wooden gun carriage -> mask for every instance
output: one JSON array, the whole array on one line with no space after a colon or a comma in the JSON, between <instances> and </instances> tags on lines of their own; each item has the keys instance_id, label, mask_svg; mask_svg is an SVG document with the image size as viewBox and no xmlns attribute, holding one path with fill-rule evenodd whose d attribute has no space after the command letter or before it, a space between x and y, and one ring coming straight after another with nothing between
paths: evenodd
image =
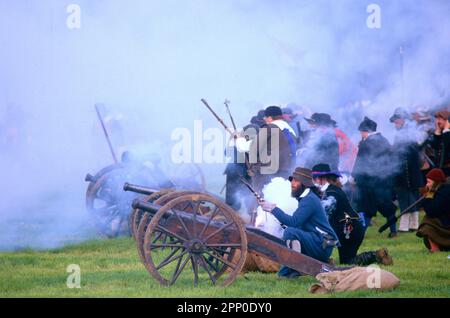
<instances>
[{"instance_id":1,"label":"wooden gun carriage","mask_svg":"<svg viewBox=\"0 0 450 318\"><path fill-rule=\"evenodd\" d=\"M133 210L130 216L132 234L135 239L139 255L149 273L163 285L169 286L175 283L180 276L192 277L196 286L202 281L211 281L214 285L219 284L227 286L235 280L242 270L248 253L255 253L280 264L285 265L303 274L314 276L322 272L326 272L339 269L288 248L284 241L252 226L244 225L237 212L213 195L192 191L155 190L126 183L123 190L146 195L146 197L135 199L132 204Z\"/></svg>"}]
</instances>

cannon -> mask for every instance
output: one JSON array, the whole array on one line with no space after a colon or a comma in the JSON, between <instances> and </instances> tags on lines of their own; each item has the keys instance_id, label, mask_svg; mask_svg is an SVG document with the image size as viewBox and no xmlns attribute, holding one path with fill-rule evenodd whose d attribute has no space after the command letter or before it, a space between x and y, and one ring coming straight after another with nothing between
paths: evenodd
<instances>
[{"instance_id":1,"label":"cannon","mask_svg":"<svg viewBox=\"0 0 450 318\"><path fill-rule=\"evenodd\" d=\"M119 161L116 155L100 110L105 108L96 103L95 109L113 159L114 163L102 169L94 175L86 174L85 181L89 183L86 192L86 207L97 230L102 234L110 238L123 234L130 234L131 230L130 218L131 202L142 193L123 192L123 183L130 182L145 184L149 187L160 189L170 188L175 189L188 188L202 190L206 189L206 180L200 167L195 164L182 164L174 165L165 169L161 167L162 160L158 154L152 153L143 154L140 150L139 154L128 151L123 152Z\"/></svg>"},{"instance_id":2,"label":"cannon","mask_svg":"<svg viewBox=\"0 0 450 318\"><path fill-rule=\"evenodd\" d=\"M85 180L88 184L86 192L86 207L92 219L95 226L99 232L107 237L112 238L122 234L128 234L131 230L129 220L132 201L138 196L143 194L128 192L124 192L122 187L125 182L131 182L143 184L161 191L169 191L165 189L181 189L188 186L203 192L205 185L205 178L199 166L189 168L195 175L183 175L177 179L169 177L159 166L158 162L154 160L146 164L124 161L120 163L110 165L102 169L95 175L87 174Z\"/></svg>"},{"instance_id":3,"label":"cannon","mask_svg":"<svg viewBox=\"0 0 450 318\"><path fill-rule=\"evenodd\" d=\"M210 194L194 192L190 193L183 192L163 194L149 190L145 193L145 188L126 184L124 188L128 191L149 195L146 199L138 198L133 201L132 205L133 231L139 255L147 271L162 285L169 286L173 284L182 276L184 280L193 278L195 286L207 282L228 286L238 277L244 265L247 253L252 252L294 269L304 274L314 276L322 272L326 272L339 269L316 260L286 247L285 241L249 225L245 225L235 211L218 198Z\"/></svg>"}]
</instances>

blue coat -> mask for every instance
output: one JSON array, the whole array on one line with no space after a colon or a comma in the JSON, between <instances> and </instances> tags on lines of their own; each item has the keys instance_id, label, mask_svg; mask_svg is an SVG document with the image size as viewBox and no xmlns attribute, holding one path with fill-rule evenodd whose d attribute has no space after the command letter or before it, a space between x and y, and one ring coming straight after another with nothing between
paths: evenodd
<instances>
[{"instance_id":1,"label":"blue coat","mask_svg":"<svg viewBox=\"0 0 450 318\"><path fill-rule=\"evenodd\" d=\"M324 209L318 196L311 191L310 191L306 196L298 198L299 204L297 209L292 216L285 213L279 208L275 208L272 213L278 220L280 222L288 227L296 228L306 232L314 233L321 237L321 232L325 232L334 237L334 241L339 239L329 223L328 218Z\"/></svg>"}]
</instances>

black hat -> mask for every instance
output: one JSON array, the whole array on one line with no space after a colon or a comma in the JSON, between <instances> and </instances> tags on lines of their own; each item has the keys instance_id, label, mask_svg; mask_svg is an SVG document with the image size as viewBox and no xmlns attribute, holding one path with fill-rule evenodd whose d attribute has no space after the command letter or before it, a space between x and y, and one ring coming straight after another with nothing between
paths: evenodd
<instances>
[{"instance_id":1,"label":"black hat","mask_svg":"<svg viewBox=\"0 0 450 318\"><path fill-rule=\"evenodd\" d=\"M253 116L251 119L250 123L256 125L261 126L265 123L263 119L257 116Z\"/></svg>"},{"instance_id":2,"label":"black hat","mask_svg":"<svg viewBox=\"0 0 450 318\"><path fill-rule=\"evenodd\" d=\"M377 130L377 123L367 117L364 117L364 119L361 123L358 128L359 131L374 132Z\"/></svg>"},{"instance_id":3,"label":"black hat","mask_svg":"<svg viewBox=\"0 0 450 318\"><path fill-rule=\"evenodd\" d=\"M265 115L265 110L263 109L261 110L259 110L256 116L258 118L263 119Z\"/></svg>"},{"instance_id":4,"label":"black hat","mask_svg":"<svg viewBox=\"0 0 450 318\"><path fill-rule=\"evenodd\" d=\"M306 168L298 167L297 167L293 173L287 180L291 181L295 179L301 182L305 187L309 188L314 187L314 184L312 180L311 170Z\"/></svg>"},{"instance_id":5,"label":"black hat","mask_svg":"<svg viewBox=\"0 0 450 318\"><path fill-rule=\"evenodd\" d=\"M336 126L336 121L332 120L330 115L325 113L316 113L312 114L311 118L305 118L305 120L309 122L311 124L313 124L321 126Z\"/></svg>"},{"instance_id":6,"label":"black hat","mask_svg":"<svg viewBox=\"0 0 450 318\"><path fill-rule=\"evenodd\" d=\"M313 178L320 177L325 177L331 175L333 175L337 177L342 177L342 175L337 171L331 171L331 169L329 165L327 164L322 163L315 165L312 169L312 176Z\"/></svg>"},{"instance_id":7,"label":"black hat","mask_svg":"<svg viewBox=\"0 0 450 318\"><path fill-rule=\"evenodd\" d=\"M296 116L291 108L287 107L283 107L285 108L282 108L282 113L288 115L294 115Z\"/></svg>"},{"instance_id":8,"label":"black hat","mask_svg":"<svg viewBox=\"0 0 450 318\"><path fill-rule=\"evenodd\" d=\"M400 108L396 108L393 115L390 118L390 122L393 122L398 119L408 119L410 116L408 112L403 108L399 107Z\"/></svg>"},{"instance_id":9,"label":"black hat","mask_svg":"<svg viewBox=\"0 0 450 318\"><path fill-rule=\"evenodd\" d=\"M270 106L265 109L265 114L264 112L265 117L273 117L282 116L283 113L282 112L281 108L277 106Z\"/></svg>"}]
</instances>

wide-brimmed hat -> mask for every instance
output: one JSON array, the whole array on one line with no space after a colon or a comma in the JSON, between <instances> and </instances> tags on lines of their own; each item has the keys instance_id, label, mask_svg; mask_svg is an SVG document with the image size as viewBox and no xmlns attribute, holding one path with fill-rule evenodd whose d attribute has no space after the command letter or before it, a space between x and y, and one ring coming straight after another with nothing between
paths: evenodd
<instances>
[{"instance_id":1,"label":"wide-brimmed hat","mask_svg":"<svg viewBox=\"0 0 450 318\"><path fill-rule=\"evenodd\" d=\"M432 118L427 107L419 105L420 106L416 106L415 109L412 114L413 118L418 121L428 121Z\"/></svg>"},{"instance_id":2,"label":"wide-brimmed hat","mask_svg":"<svg viewBox=\"0 0 450 318\"><path fill-rule=\"evenodd\" d=\"M336 126L336 121L332 120L330 115L325 113L315 113L313 114L312 114L311 118L305 118L306 121L308 121L308 123L320 126Z\"/></svg>"},{"instance_id":3,"label":"wide-brimmed hat","mask_svg":"<svg viewBox=\"0 0 450 318\"><path fill-rule=\"evenodd\" d=\"M363 121L360 124L358 128L359 131L374 132L376 132L377 128L377 123L367 117L364 117Z\"/></svg>"},{"instance_id":4,"label":"wide-brimmed hat","mask_svg":"<svg viewBox=\"0 0 450 318\"><path fill-rule=\"evenodd\" d=\"M314 187L314 182L313 184L311 170L306 168L301 167L297 167L293 173L288 179L291 181L294 179L300 181L305 187L309 188Z\"/></svg>"},{"instance_id":5,"label":"wide-brimmed hat","mask_svg":"<svg viewBox=\"0 0 450 318\"><path fill-rule=\"evenodd\" d=\"M399 107L400 108L396 108L393 115L390 117L390 121L391 123L398 119L409 119L410 117L409 113L403 108Z\"/></svg>"},{"instance_id":6,"label":"wide-brimmed hat","mask_svg":"<svg viewBox=\"0 0 450 318\"><path fill-rule=\"evenodd\" d=\"M332 171L329 165L327 164L322 163L315 165L312 169L312 176L313 178L331 176L342 177L342 175L337 171Z\"/></svg>"},{"instance_id":7,"label":"wide-brimmed hat","mask_svg":"<svg viewBox=\"0 0 450 318\"><path fill-rule=\"evenodd\" d=\"M283 115L288 115L292 117L293 118L294 118L298 115L294 113L292 109L288 107L284 107L283 109L282 107L282 111Z\"/></svg>"}]
</instances>

